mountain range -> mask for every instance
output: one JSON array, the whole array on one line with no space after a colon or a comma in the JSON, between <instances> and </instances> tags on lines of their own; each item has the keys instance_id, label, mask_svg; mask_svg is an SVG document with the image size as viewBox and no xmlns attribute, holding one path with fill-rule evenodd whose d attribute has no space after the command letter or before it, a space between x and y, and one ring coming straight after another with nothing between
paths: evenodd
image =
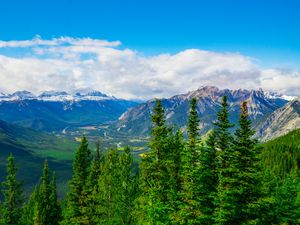
<instances>
[{"instance_id":1,"label":"mountain range","mask_svg":"<svg viewBox=\"0 0 300 225\"><path fill-rule=\"evenodd\" d=\"M66 92L45 92L37 96L27 91L21 91L11 94L0 94L0 119L8 122L37 130L58 132L69 126L81 126L93 124L100 124L115 120L129 108L138 105L135 101L124 100L109 96L97 91L91 91L84 93L77 92L73 94L69 94Z\"/></svg>"},{"instance_id":2,"label":"mountain range","mask_svg":"<svg viewBox=\"0 0 300 225\"><path fill-rule=\"evenodd\" d=\"M178 95L168 98L162 99L162 103L166 113L166 121L170 124L175 124L184 131L186 129L185 124L187 124L189 108L189 103L192 98L197 98L197 109L199 114L201 133L205 133L213 128L213 122L216 118L216 115L220 108L222 96L226 95L228 99L230 119L232 123L237 124L241 102L246 101L248 104L248 111L254 127L258 126L262 123L275 111L286 105L292 97L282 95L272 92L266 92L261 89L257 90L247 90L239 89L237 90L221 89L211 86L206 86L194 91L189 92L185 94ZM120 116L119 120L111 125L110 128L111 132L120 133L125 133L134 136L143 136L149 133L151 125L150 115L155 103L155 98L130 109Z\"/></svg>"},{"instance_id":3,"label":"mountain range","mask_svg":"<svg viewBox=\"0 0 300 225\"><path fill-rule=\"evenodd\" d=\"M92 90L81 90L73 93L49 91L36 95L26 91L21 91L10 94L0 94L0 119L13 124L37 130L65 134L66 129L74 131L82 129L85 126L90 126L88 130L92 130L94 137L101 137L119 141L117 137L122 137L123 141L128 138L144 138L148 136L151 128L151 124L150 115L155 103L155 98L141 103L134 101L121 99L107 95L101 92ZM222 96L226 95L228 98L230 118L232 123L237 124L241 102L247 101L249 114L256 132L256 136L261 140L268 140L286 133L289 131L300 127L299 116L299 98L284 95L274 92L267 92L261 89L257 90L250 90L240 89L236 90L222 89L212 86L205 86L196 90L183 94L176 95L172 97L162 99L162 103L166 113L166 121L171 125L175 125L185 131L188 118L189 107L189 103L192 98L197 98L197 108L200 119L200 125L202 135L213 128L213 123L220 108ZM80 135L80 132L73 132L76 136Z\"/></svg>"},{"instance_id":4,"label":"mountain range","mask_svg":"<svg viewBox=\"0 0 300 225\"><path fill-rule=\"evenodd\" d=\"M75 142L69 139L79 137L82 133L82 128L89 128L84 131L91 143L100 138L103 147L123 146L127 144L132 146L136 154L144 152L151 126L150 116L155 103L155 99L140 103L133 101L116 98L96 91L69 94L65 92L45 92L37 96L27 91L22 91L11 94L0 94L0 159L0 171L4 171L6 157L11 152L16 156L18 165L23 164L25 169L20 172L20 177L27 181L29 189L35 183L40 176L44 158L48 158L52 167L59 171L58 183L59 187L65 187L66 177L70 177L71 171L71 162L74 156L74 151L77 147ZM200 119L199 125L203 134L213 128L213 123L220 108L220 101L225 94L228 98L230 119L232 123L237 124L241 102L248 101L249 114L256 132L256 137L262 141L266 141L300 128L300 98L295 98L272 92L266 92L262 90L248 90L240 89L236 90L222 89L211 86L205 86L197 90L167 98L161 100L166 113L166 121L171 125L175 125L185 131L188 118L190 99L197 98L197 108ZM66 127L72 127L72 131L80 131L73 134L63 133ZM4 172L0 172L0 179L4 177ZM66 138L57 136L65 136Z\"/></svg>"}]
</instances>

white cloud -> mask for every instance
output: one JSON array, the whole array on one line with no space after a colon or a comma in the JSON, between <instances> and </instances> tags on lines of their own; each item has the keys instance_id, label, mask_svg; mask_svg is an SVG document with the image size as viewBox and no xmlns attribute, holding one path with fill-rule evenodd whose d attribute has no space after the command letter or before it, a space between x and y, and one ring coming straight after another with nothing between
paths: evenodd
<instances>
[{"instance_id":1,"label":"white cloud","mask_svg":"<svg viewBox=\"0 0 300 225\"><path fill-rule=\"evenodd\" d=\"M0 53L2 48L23 48L28 53L21 57L11 57L0 54L0 91L7 92L13 92L19 90L27 90L36 93L47 90L61 90L72 91L83 88L90 88L99 90L105 93L125 98L139 98L146 99L156 97L166 97L196 89L204 85L213 85L223 88L257 88L261 87L267 90L281 91L285 94L300 95L300 71L294 71L270 69L262 69L250 58L237 53L223 53L190 49L174 54L163 54L147 57L143 56L133 49L119 49L120 41L112 42L88 38L77 38L65 37L43 40L38 36L31 40L19 41L0 41Z\"/></svg>"}]
</instances>

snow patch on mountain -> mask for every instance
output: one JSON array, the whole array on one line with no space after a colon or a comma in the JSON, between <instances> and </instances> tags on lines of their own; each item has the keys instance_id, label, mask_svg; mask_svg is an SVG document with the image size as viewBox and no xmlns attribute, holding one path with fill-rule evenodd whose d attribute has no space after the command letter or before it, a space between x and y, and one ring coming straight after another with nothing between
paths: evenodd
<instances>
[{"instance_id":1,"label":"snow patch on mountain","mask_svg":"<svg viewBox=\"0 0 300 225\"><path fill-rule=\"evenodd\" d=\"M60 102L65 102L92 101L112 100L116 99L115 97L106 95L99 91L89 90L90 91L86 91L80 92L78 91L73 94L70 94L66 92L62 91L46 91L37 96L27 91L19 91L12 94L10 94L0 93L0 102L3 101L10 101L31 100L45 101Z\"/></svg>"}]
</instances>

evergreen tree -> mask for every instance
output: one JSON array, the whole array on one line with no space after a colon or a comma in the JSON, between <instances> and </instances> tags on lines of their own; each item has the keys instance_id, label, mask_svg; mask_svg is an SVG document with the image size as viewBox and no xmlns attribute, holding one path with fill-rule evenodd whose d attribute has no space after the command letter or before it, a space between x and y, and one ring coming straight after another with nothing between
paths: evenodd
<instances>
[{"instance_id":1,"label":"evergreen tree","mask_svg":"<svg viewBox=\"0 0 300 225\"><path fill-rule=\"evenodd\" d=\"M29 198L28 203L23 206L22 221L21 225L33 225L34 223L34 219L35 215L36 205L38 201L39 193L39 187L37 184L34 189Z\"/></svg>"},{"instance_id":2,"label":"evergreen tree","mask_svg":"<svg viewBox=\"0 0 300 225\"><path fill-rule=\"evenodd\" d=\"M93 218L93 223L98 224L109 224L107 225L119 224L120 221L118 215L117 207L118 193L120 185L119 172L119 155L117 149L110 149L105 157L105 162L102 168L101 176L99 177L98 186L99 193L96 197L97 202L96 211Z\"/></svg>"},{"instance_id":3,"label":"evergreen tree","mask_svg":"<svg viewBox=\"0 0 300 225\"><path fill-rule=\"evenodd\" d=\"M98 181L102 172L103 162L103 157L100 152L100 145L98 141L96 144L96 152L93 159L90 172L88 177L84 191L84 195L86 196L82 212L83 214L83 221L88 224L97 224L93 221L93 217L94 217L96 213L97 203L97 196L99 193Z\"/></svg>"},{"instance_id":4,"label":"evergreen tree","mask_svg":"<svg viewBox=\"0 0 300 225\"><path fill-rule=\"evenodd\" d=\"M43 174L39 188L38 197L37 195L36 200L34 218L34 224L51 225L58 225L61 218L61 210L59 205L57 201L56 184L56 177L53 173L52 182L50 180L48 161L46 160L45 160L43 172Z\"/></svg>"},{"instance_id":5,"label":"evergreen tree","mask_svg":"<svg viewBox=\"0 0 300 225\"><path fill-rule=\"evenodd\" d=\"M169 165L174 165L174 141L175 139L171 129L165 125L164 110L160 100L157 100L151 116L152 120L152 124L150 144L150 150L144 154L140 168L141 168L141 196L139 199L142 211L139 215L140 219L139 224L170 224L173 213L176 209L176 205L174 201L174 192L177 181L174 181L169 175L174 173L174 167Z\"/></svg>"},{"instance_id":6,"label":"evergreen tree","mask_svg":"<svg viewBox=\"0 0 300 225\"><path fill-rule=\"evenodd\" d=\"M49 200L50 202L50 214L49 219L50 223L48 224L54 225L58 225L62 218L62 214L60 205L58 201L57 195L56 180L56 175L54 172L52 176L51 188L51 192Z\"/></svg>"},{"instance_id":7,"label":"evergreen tree","mask_svg":"<svg viewBox=\"0 0 300 225\"><path fill-rule=\"evenodd\" d=\"M200 209L198 198L199 186L198 180L199 172L199 154L200 150L199 141L199 120L197 112L197 102L195 98L192 98L190 105L190 109L188 122L187 127L188 141L186 145L182 154L181 178L182 182L182 186L181 197L182 203L180 207L179 218L179 224L196 224L201 212L199 211Z\"/></svg>"},{"instance_id":8,"label":"evergreen tree","mask_svg":"<svg viewBox=\"0 0 300 225\"><path fill-rule=\"evenodd\" d=\"M213 129L209 134L207 139L205 142L205 147L201 148L199 159L199 163L198 186L199 191L197 196L198 202L200 209L201 214L199 215L198 220L199 224L213 224L213 215L215 208L214 201L216 197L216 191L218 179L217 180L216 165L216 149L215 145L216 141L216 137Z\"/></svg>"},{"instance_id":9,"label":"evergreen tree","mask_svg":"<svg viewBox=\"0 0 300 225\"><path fill-rule=\"evenodd\" d=\"M235 133L234 148L236 157L237 157L234 165L237 172L238 187L236 187L235 201L238 207L237 215L239 224L250 224L258 220L260 216L256 213L259 208L258 202L261 197L261 173L259 163L260 148L257 147L257 140L252 138L255 132L253 131L251 126L251 122L248 115L247 103L243 102L241 106L241 113L239 119L239 126ZM235 184L230 184L233 186Z\"/></svg>"},{"instance_id":10,"label":"evergreen tree","mask_svg":"<svg viewBox=\"0 0 300 225\"><path fill-rule=\"evenodd\" d=\"M3 189L2 187L2 191L4 198L2 205L3 206L2 211L2 215L3 219L2 219L5 225L16 225L21 224L22 207L23 201L23 192L22 185L21 183L17 181L16 174L17 169L16 168L14 162L14 158L12 154L8 157L7 170L7 175L6 180L2 183Z\"/></svg>"},{"instance_id":11,"label":"evergreen tree","mask_svg":"<svg viewBox=\"0 0 300 225\"><path fill-rule=\"evenodd\" d=\"M67 205L66 210L64 213L64 223L69 225L74 224L84 224L83 218L84 216L82 212L85 204L85 200L86 196L84 192L85 187L87 179L89 175L89 169L91 161L91 153L88 147L87 138L83 137L79 148L76 153L74 162L73 163L73 175L71 180L69 184L70 190L67 196Z\"/></svg>"},{"instance_id":12,"label":"evergreen tree","mask_svg":"<svg viewBox=\"0 0 300 225\"><path fill-rule=\"evenodd\" d=\"M135 175L133 171L133 160L130 149L127 145L124 149L124 151L119 158L119 178L120 186L117 190L117 200L116 198L117 203L116 210L118 214L119 218L118 224L122 224L127 225L133 224L133 215L134 205L135 199L137 195L137 180Z\"/></svg>"},{"instance_id":13,"label":"evergreen tree","mask_svg":"<svg viewBox=\"0 0 300 225\"><path fill-rule=\"evenodd\" d=\"M232 143L233 139L230 133L229 129L233 127L229 120L227 97L223 96L221 104L221 108L217 115L217 120L215 123L216 128L215 132L216 136L217 160L217 165L218 181L216 201L217 207L215 213L215 220L216 224L220 224L224 225L229 224L240 224L237 218L239 210L239 206L235 200L235 195L238 194L236 189L232 187L233 184L237 184L237 172L235 165L237 157L236 153L233 148Z\"/></svg>"}]
</instances>

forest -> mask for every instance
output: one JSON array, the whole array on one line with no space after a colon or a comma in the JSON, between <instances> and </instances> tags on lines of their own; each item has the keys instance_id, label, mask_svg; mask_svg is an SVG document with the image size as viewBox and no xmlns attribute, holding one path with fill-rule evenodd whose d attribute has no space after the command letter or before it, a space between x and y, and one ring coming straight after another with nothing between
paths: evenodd
<instances>
[{"instance_id":1,"label":"forest","mask_svg":"<svg viewBox=\"0 0 300 225\"><path fill-rule=\"evenodd\" d=\"M299 173L300 151L300 132L297 130L266 143L260 143L253 138L254 132L248 115L247 102L242 102L237 128L229 121L228 98L224 95L213 129L206 136L200 136L199 117L196 109L197 101L193 98L190 103L189 117L186 130L178 130L166 123L164 110L160 100L157 100L151 116L152 125L148 151L142 154L140 162L136 163L133 158L130 146L126 146L121 152L116 148L103 153L98 144L95 153L90 150L87 138L83 137L75 155L72 178L69 182L68 192L63 199L57 197L56 176L45 160L43 174L29 198L25 198L22 182L17 179L17 172L23 168L16 168L13 155L8 156L6 179L1 181L0 224L11 225L71 225L98 224L113 225L117 224L158 225L169 224L240 225L300 224L300 180Z\"/></svg>"}]
</instances>

